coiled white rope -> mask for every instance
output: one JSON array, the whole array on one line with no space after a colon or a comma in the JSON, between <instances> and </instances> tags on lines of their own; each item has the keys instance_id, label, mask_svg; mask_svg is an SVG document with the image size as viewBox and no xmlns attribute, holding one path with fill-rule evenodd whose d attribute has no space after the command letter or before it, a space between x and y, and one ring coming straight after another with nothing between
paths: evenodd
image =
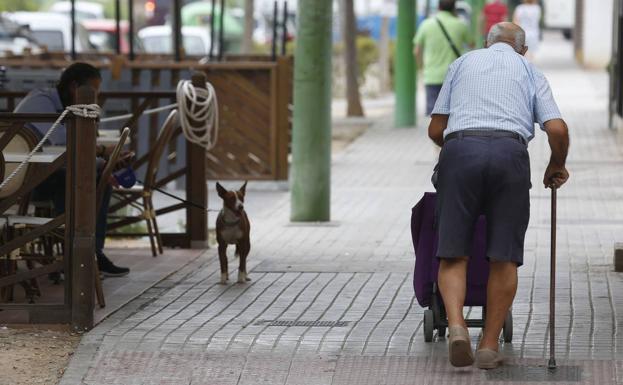
<instances>
[{"instance_id":1,"label":"coiled white rope","mask_svg":"<svg viewBox=\"0 0 623 385\"><path fill-rule=\"evenodd\" d=\"M67 114L71 112L73 115L85 118L96 119L100 116L101 112L100 106L96 104L77 104L75 105L67 106L48 131L39 142L20 164L14 169L12 173L5 178L0 184L0 191L29 163L32 158L41 148L55 131L65 118Z\"/></svg>"},{"instance_id":2,"label":"coiled white rope","mask_svg":"<svg viewBox=\"0 0 623 385\"><path fill-rule=\"evenodd\" d=\"M183 80L178 83L176 96L179 114L180 124L186 139L193 143L200 145L207 150L211 149L215 146L218 139L218 102L214 88L210 83L206 82L206 89L202 88L194 87L190 81Z\"/></svg>"},{"instance_id":3,"label":"coiled white rope","mask_svg":"<svg viewBox=\"0 0 623 385\"><path fill-rule=\"evenodd\" d=\"M199 144L209 150L214 147L218 139L218 102L214 88L210 83L206 83L206 89L194 87L190 81L186 80L181 80L178 84L176 91L176 103L150 109L143 111L142 116L169 110L177 107L179 112L180 125L187 140L193 143ZM99 119L101 123L105 123L124 120L128 119L134 116L132 113Z\"/></svg>"}]
</instances>

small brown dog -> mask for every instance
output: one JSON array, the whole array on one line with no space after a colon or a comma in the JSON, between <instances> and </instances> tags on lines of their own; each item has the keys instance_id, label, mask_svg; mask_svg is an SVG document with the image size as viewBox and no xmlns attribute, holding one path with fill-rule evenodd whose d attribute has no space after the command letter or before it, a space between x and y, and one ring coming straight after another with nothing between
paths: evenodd
<instances>
[{"instance_id":1,"label":"small brown dog","mask_svg":"<svg viewBox=\"0 0 623 385\"><path fill-rule=\"evenodd\" d=\"M238 191L228 191L217 182L216 187L219 196L223 201L223 207L218 216L216 222L216 233L221 272L221 276L220 283L225 285L229 278L228 269L228 261L226 251L228 245L232 244L236 245L236 253L240 260L238 278L238 283L243 283L250 280L247 274L246 267L246 259L250 250L250 222L244 210L244 200L247 182L246 181Z\"/></svg>"}]
</instances>

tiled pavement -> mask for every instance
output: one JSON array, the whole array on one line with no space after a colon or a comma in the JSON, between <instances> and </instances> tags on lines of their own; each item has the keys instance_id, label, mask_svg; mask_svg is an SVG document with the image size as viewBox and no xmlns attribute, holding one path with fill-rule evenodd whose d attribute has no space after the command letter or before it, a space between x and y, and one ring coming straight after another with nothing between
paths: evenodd
<instances>
[{"instance_id":1,"label":"tiled pavement","mask_svg":"<svg viewBox=\"0 0 623 385\"><path fill-rule=\"evenodd\" d=\"M557 354L563 369L551 374L543 366L547 352L549 248L549 193L540 182L548 155L545 136L540 133L530 146L533 171L532 218L526 242L526 262L520 271L520 285L514 307L514 341L502 347L512 364L504 371L456 370L447 365L445 339L425 344L422 333L422 310L414 300L412 282L413 255L409 230L410 209L424 191L430 190L429 176L436 154L423 129L389 129L388 120L382 121L333 160L332 177L333 222L325 224L289 224L288 191L249 191L247 206L253 225L250 284L218 285L216 253L212 249L110 317L85 336L61 384L334 384L499 384L527 382L589 384L623 384L623 275L612 272L612 249L615 241L623 240L623 180L620 175L623 155L617 135L606 128L606 101L607 79L605 73L585 73L570 65L570 46L556 40L544 43L539 63L546 72L572 132L571 182L559 192ZM290 327L273 321L292 321Z\"/></svg>"}]
</instances>

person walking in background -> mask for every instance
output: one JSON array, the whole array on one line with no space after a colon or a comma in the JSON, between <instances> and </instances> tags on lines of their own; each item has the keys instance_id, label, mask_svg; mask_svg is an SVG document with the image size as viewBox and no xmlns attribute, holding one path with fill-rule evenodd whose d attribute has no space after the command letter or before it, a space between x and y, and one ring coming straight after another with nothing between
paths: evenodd
<instances>
[{"instance_id":1,"label":"person walking in background","mask_svg":"<svg viewBox=\"0 0 623 385\"><path fill-rule=\"evenodd\" d=\"M502 22L507 21L508 13L508 9L506 5L503 1L499 0L487 0L487 3L483 9L482 16L482 20L481 24L483 28L482 30L483 40L486 40L487 35L492 26L498 23Z\"/></svg>"},{"instance_id":2,"label":"person walking in background","mask_svg":"<svg viewBox=\"0 0 623 385\"><path fill-rule=\"evenodd\" d=\"M426 115L429 116L433 108L450 64L459 57L466 46L473 46L468 27L462 20L455 15L455 0L439 0L439 13L423 21L417 31L414 41L414 53L418 62L423 65L423 75L426 92Z\"/></svg>"},{"instance_id":3,"label":"person walking in background","mask_svg":"<svg viewBox=\"0 0 623 385\"><path fill-rule=\"evenodd\" d=\"M540 38L540 23L542 12L540 5L538 4L538 0L523 0L523 4L518 5L515 10L513 16L513 22L521 27L525 31L526 37L526 44L529 50L526 56L531 60L538 49Z\"/></svg>"}]
</instances>

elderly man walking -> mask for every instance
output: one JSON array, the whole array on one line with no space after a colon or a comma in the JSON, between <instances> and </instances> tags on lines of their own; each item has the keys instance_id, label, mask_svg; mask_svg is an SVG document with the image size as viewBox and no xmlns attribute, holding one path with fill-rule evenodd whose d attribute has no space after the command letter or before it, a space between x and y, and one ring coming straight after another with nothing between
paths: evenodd
<instances>
[{"instance_id":1,"label":"elderly man walking","mask_svg":"<svg viewBox=\"0 0 623 385\"><path fill-rule=\"evenodd\" d=\"M440 265L438 283L445 305L449 326L449 359L453 366L469 366L475 361L463 313L463 305L466 293L466 273L475 222L480 214L485 214L487 219L487 255L490 263L485 328L475 355L477 367L484 369L494 368L502 363L503 358L499 351L498 341L505 317L512 304L517 289L517 268L523 264L525 234L529 220L530 165L527 144L534 136L534 124L538 123L547 134L551 151L551 157L543 179L545 187L559 187L565 183L569 176L565 166L569 142L567 127L553 98L549 85L543 74L524 58L526 51L524 30L512 23L506 22L494 25L488 34L486 48L474 51L462 56L451 65L432 114L429 130L429 137L441 147L438 174L438 220Z\"/></svg>"}]
</instances>

